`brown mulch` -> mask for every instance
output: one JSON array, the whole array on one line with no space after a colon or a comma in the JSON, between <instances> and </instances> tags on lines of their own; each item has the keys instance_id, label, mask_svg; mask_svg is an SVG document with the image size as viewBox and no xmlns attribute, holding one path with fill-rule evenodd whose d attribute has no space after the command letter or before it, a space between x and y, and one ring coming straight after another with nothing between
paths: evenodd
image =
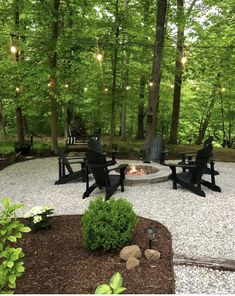
<instances>
[{"instance_id":1,"label":"brown mulch","mask_svg":"<svg viewBox=\"0 0 235 296\"><path fill-rule=\"evenodd\" d=\"M122 262L119 257L119 250L107 252L101 251L89 251L83 245L81 219L80 215L53 216L50 221L51 227L47 230L42 230L25 234L20 243L26 255L24 259L26 270L24 274L17 282L17 287L14 293L29 294L50 294L54 293L69 294L93 294L97 285L104 283L108 283L109 278L116 272L121 272L124 281L123 286L128 289L123 293L136 294L170 294L174 293L174 279L172 259L172 255L171 236L168 230L161 224L155 221L140 217L139 222L136 228L132 243L138 244L143 252L148 245L144 228L151 225L158 228L156 240L152 248L160 251L161 255L160 259L154 263L141 258L139 268L127 271L125 267L125 262Z\"/></svg>"}]
</instances>

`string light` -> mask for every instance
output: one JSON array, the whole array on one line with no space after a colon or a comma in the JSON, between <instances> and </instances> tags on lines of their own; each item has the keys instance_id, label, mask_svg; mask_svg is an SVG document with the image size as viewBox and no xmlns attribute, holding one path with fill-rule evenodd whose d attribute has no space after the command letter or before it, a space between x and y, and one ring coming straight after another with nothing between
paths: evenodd
<instances>
[{"instance_id":1,"label":"string light","mask_svg":"<svg viewBox=\"0 0 235 296\"><path fill-rule=\"evenodd\" d=\"M224 92L226 89L223 87L221 90L221 92Z\"/></svg>"},{"instance_id":2,"label":"string light","mask_svg":"<svg viewBox=\"0 0 235 296\"><path fill-rule=\"evenodd\" d=\"M105 92L108 92L108 88L105 88Z\"/></svg>"},{"instance_id":3,"label":"string light","mask_svg":"<svg viewBox=\"0 0 235 296\"><path fill-rule=\"evenodd\" d=\"M64 87L67 88L70 86L67 84L66 83Z\"/></svg>"},{"instance_id":4,"label":"string light","mask_svg":"<svg viewBox=\"0 0 235 296\"><path fill-rule=\"evenodd\" d=\"M153 86L153 82L149 82L149 86L152 87Z\"/></svg>"},{"instance_id":5,"label":"string light","mask_svg":"<svg viewBox=\"0 0 235 296\"><path fill-rule=\"evenodd\" d=\"M181 62L184 66L185 65L187 61L187 57L185 56L183 56L181 60Z\"/></svg>"},{"instance_id":6,"label":"string light","mask_svg":"<svg viewBox=\"0 0 235 296\"><path fill-rule=\"evenodd\" d=\"M103 55L100 53L98 53L96 57L99 62L101 62L103 58Z\"/></svg>"},{"instance_id":7,"label":"string light","mask_svg":"<svg viewBox=\"0 0 235 296\"><path fill-rule=\"evenodd\" d=\"M130 90L132 88L130 86L126 86L126 90Z\"/></svg>"},{"instance_id":8,"label":"string light","mask_svg":"<svg viewBox=\"0 0 235 296\"><path fill-rule=\"evenodd\" d=\"M50 81L48 84L48 87L52 87L50 86L52 85Z\"/></svg>"},{"instance_id":9,"label":"string light","mask_svg":"<svg viewBox=\"0 0 235 296\"><path fill-rule=\"evenodd\" d=\"M15 89L18 94L20 92L20 88L17 86Z\"/></svg>"},{"instance_id":10,"label":"string light","mask_svg":"<svg viewBox=\"0 0 235 296\"><path fill-rule=\"evenodd\" d=\"M10 51L14 54L18 53L17 52L17 50L16 46L12 45L10 48Z\"/></svg>"},{"instance_id":11,"label":"string light","mask_svg":"<svg viewBox=\"0 0 235 296\"><path fill-rule=\"evenodd\" d=\"M174 87L173 83L170 87L172 90Z\"/></svg>"},{"instance_id":12,"label":"string light","mask_svg":"<svg viewBox=\"0 0 235 296\"><path fill-rule=\"evenodd\" d=\"M87 92L88 88L86 87L84 87L84 92Z\"/></svg>"}]
</instances>

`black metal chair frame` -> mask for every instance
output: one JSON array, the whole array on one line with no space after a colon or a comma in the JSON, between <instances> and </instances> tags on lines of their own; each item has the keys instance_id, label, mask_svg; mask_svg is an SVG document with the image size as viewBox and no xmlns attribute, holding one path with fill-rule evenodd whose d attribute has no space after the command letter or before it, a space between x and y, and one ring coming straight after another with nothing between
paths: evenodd
<instances>
[{"instance_id":1,"label":"black metal chair frame","mask_svg":"<svg viewBox=\"0 0 235 296\"><path fill-rule=\"evenodd\" d=\"M93 163L89 162L89 155L87 155L86 174L86 190L83 195L83 199L89 196L97 187L101 189L104 188L105 190L105 200L108 200L113 194L117 189L120 185L121 187L121 192L124 192L125 168L129 165L125 164L122 164L117 167L111 168L113 169L108 169L108 166L110 166L110 163L106 161L106 160L105 156L93 150L88 150L87 154L91 153L95 156L104 158L103 159L103 163ZM96 174L96 170L98 169L100 173L101 172L102 172L103 184L97 181ZM90 171L91 172L95 178L95 182L90 186L89 183L89 179L88 175ZM114 170L119 171L119 175L110 175L109 173ZM111 184L110 179L111 178L116 178L115 183Z\"/></svg>"},{"instance_id":2,"label":"black metal chair frame","mask_svg":"<svg viewBox=\"0 0 235 296\"><path fill-rule=\"evenodd\" d=\"M197 195L205 197L205 192L201 188L201 184L209 188L214 191L221 192L221 188L215 184L214 163L215 162L211 161L211 182L202 179L202 177L205 172L207 163L208 163L211 153L213 148L211 144L209 144L198 151L194 164L168 164L172 172L169 178L173 180L173 189L177 189L177 183L183 187L188 189ZM177 167L181 168L186 171L176 174L176 169Z\"/></svg>"},{"instance_id":3,"label":"black metal chair frame","mask_svg":"<svg viewBox=\"0 0 235 296\"><path fill-rule=\"evenodd\" d=\"M58 155L59 154L58 162L59 168L59 178L55 183L55 185L64 184L71 181L75 181L81 179L84 183L86 180L86 174L87 176L86 167L86 162L83 156L79 157L66 157L62 151L58 150L57 151ZM71 166L71 164L81 164L81 170L79 171L74 171ZM65 173L67 169L68 173Z\"/></svg>"}]
</instances>

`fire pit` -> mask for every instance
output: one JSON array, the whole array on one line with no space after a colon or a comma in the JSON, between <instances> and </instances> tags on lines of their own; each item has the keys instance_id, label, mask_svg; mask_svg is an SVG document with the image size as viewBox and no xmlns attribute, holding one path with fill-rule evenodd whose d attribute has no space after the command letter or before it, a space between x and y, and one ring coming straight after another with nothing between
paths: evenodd
<instances>
[{"instance_id":1,"label":"fire pit","mask_svg":"<svg viewBox=\"0 0 235 296\"><path fill-rule=\"evenodd\" d=\"M143 176L155 173L156 173L160 170L157 168L152 166L142 165L129 165L126 170L126 172L125 172L127 176Z\"/></svg>"},{"instance_id":2,"label":"fire pit","mask_svg":"<svg viewBox=\"0 0 235 296\"><path fill-rule=\"evenodd\" d=\"M157 163L146 164L138 163L140 164L133 163L133 164L129 161L125 161L130 163L128 166L125 172L126 176L125 183L126 186L132 186L149 184L153 183L162 182L168 180L168 177L170 173L169 168L165 166L163 166ZM123 163L123 160L122 162L119 163Z\"/></svg>"}]
</instances>

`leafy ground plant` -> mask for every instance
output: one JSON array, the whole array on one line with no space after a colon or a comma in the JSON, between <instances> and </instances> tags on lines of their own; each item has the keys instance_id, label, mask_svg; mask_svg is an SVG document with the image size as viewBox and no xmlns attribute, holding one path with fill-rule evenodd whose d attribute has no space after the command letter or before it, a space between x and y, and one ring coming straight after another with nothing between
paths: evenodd
<instances>
[{"instance_id":1,"label":"leafy ground plant","mask_svg":"<svg viewBox=\"0 0 235 296\"><path fill-rule=\"evenodd\" d=\"M123 282L122 275L118 272L116 272L110 279L109 284L102 284L97 287L95 291L95 294L119 294L126 290L126 288L121 286Z\"/></svg>"},{"instance_id":2,"label":"leafy ground plant","mask_svg":"<svg viewBox=\"0 0 235 296\"><path fill-rule=\"evenodd\" d=\"M18 239L22 238L22 233L31 231L31 229L18 221L16 217L15 211L23 207L23 204L11 204L10 198L4 198L2 201L2 208L0 214L0 294L12 293L16 286L16 280L23 274L24 270L24 264L22 258L25 256L21 248L13 247L13 244L17 242Z\"/></svg>"},{"instance_id":3,"label":"leafy ground plant","mask_svg":"<svg viewBox=\"0 0 235 296\"><path fill-rule=\"evenodd\" d=\"M46 206L36 206L32 208L29 212L25 213L23 217L27 219L29 223L29 226L33 231L41 229L47 229L49 226L49 216L53 214L54 210L55 209L49 208L49 207L45 205Z\"/></svg>"},{"instance_id":4,"label":"leafy ground plant","mask_svg":"<svg viewBox=\"0 0 235 296\"><path fill-rule=\"evenodd\" d=\"M90 250L95 250L101 248L107 251L111 249L120 248L124 246L130 242L132 238L138 219L136 215L133 210L131 203L124 199L116 199L112 198L106 202L102 196L98 196L95 200L90 202L88 208L85 212L82 219L83 229L84 242L86 247Z\"/></svg>"}]
</instances>

